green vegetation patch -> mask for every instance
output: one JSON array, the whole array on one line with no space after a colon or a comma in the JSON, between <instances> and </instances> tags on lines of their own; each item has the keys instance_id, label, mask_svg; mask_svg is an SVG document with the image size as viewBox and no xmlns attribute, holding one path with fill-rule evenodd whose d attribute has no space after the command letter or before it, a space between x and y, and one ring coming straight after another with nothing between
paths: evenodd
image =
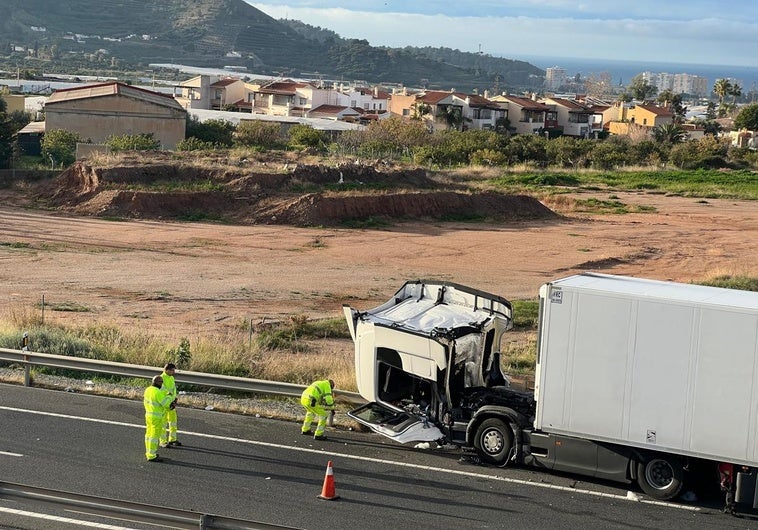
<instances>
[{"instance_id":1,"label":"green vegetation patch","mask_svg":"<svg viewBox=\"0 0 758 530\"><path fill-rule=\"evenodd\" d=\"M692 197L758 200L758 174L749 170L731 170L727 171L701 169L697 170L629 171L606 171L584 170L565 173L546 172L542 173L507 173L488 182L495 186L511 192L530 190L537 190L554 193L561 192L560 188L572 187L584 189L630 191L647 190L652 192L665 193Z\"/></svg>"},{"instance_id":2,"label":"green vegetation patch","mask_svg":"<svg viewBox=\"0 0 758 530\"><path fill-rule=\"evenodd\" d=\"M64 301L57 303L50 303L46 304L46 308L51 311L68 312L89 312L92 310L85 306L75 302L69 301Z\"/></svg>"},{"instance_id":3,"label":"green vegetation patch","mask_svg":"<svg viewBox=\"0 0 758 530\"><path fill-rule=\"evenodd\" d=\"M514 329L519 330L536 330L538 321L539 307L539 302L536 300L516 300L511 302L513 309L513 319Z\"/></svg>"},{"instance_id":4,"label":"green vegetation patch","mask_svg":"<svg viewBox=\"0 0 758 530\"><path fill-rule=\"evenodd\" d=\"M695 282L702 285L751 291L758 291L758 278L745 276L740 276L722 275L709 280Z\"/></svg>"},{"instance_id":5,"label":"green vegetation patch","mask_svg":"<svg viewBox=\"0 0 758 530\"><path fill-rule=\"evenodd\" d=\"M345 219L341 221L340 225L346 228L359 229L378 228L390 226L386 220L371 216L370 217L359 219L355 218L351 219Z\"/></svg>"},{"instance_id":6,"label":"green vegetation patch","mask_svg":"<svg viewBox=\"0 0 758 530\"><path fill-rule=\"evenodd\" d=\"M576 204L578 211L589 213L607 213L620 214L629 213L629 209L627 205L620 201L616 200L602 200L594 198L588 199L577 199Z\"/></svg>"},{"instance_id":7,"label":"green vegetation patch","mask_svg":"<svg viewBox=\"0 0 758 530\"><path fill-rule=\"evenodd\" d=\"M22 242L0 242L0 246L12 248L17 249L24 249L29 248L32 246L28 243Z\"/></svg>"}]
</instances>

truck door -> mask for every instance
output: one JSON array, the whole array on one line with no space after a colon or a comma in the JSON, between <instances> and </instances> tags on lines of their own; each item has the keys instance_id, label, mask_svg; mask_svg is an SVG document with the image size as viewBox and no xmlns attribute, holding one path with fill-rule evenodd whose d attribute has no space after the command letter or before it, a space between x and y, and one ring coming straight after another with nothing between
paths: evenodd
<instances>
[{"instance_id":1,"label":"truck door","mask_svg":"<svg viewBox=\"0 0 758 530\"><path fill-rule=\"evenodd\" d=\"M436 441L444 438L443 433L424 416L417 415L383 403L371 402L347 413L350 417L374 431L399 443L405 443L415 441Z\"/></svg>"},{"instance_id":2,"label":"truck door","mask_svg":"<svg viewBox=\"0 0 758 530\"><path fill-rule=\"evenodd\" d=\"M377 365L377 396L380 401L368 403L348 413L350 417L373 430L400 443L415 441L434 441L442 439L445 435L433 424L436 399L433 395L433 387L430 381L412 375L395 365L380 361Z\"/></svg>"}]
</instances>

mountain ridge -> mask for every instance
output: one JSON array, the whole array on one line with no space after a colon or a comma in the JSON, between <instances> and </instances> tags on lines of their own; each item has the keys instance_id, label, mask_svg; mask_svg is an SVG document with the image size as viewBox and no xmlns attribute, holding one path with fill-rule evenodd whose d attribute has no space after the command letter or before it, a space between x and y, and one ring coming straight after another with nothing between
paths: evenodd
<instances>
[{"instance_id":1,"label":"mountain ridge","mask_svg":"<svg viewBox=\"0 0 758 530\"><path fill-rule=\"evenodd\" d=\"M543 71L525 61L517 61L444 48L396 48L376 47L361 39L345 39L332 32L313 27L298 21L276 20L242 0L218 0L212 4L202 0L156 0L147 4L141 0L104 0L98 3L88 0L0 0L0 9L8 15L0 21L0 60L19 59L16 47L32 49L32 59L47 60L52 67L82 61L144 68L151 63L181 63L204 67L239 66L263 74L283 73L295 77L301 72L321 72L325 77L435 88L466 90L491 90L500 86L516 89L538 86Z\"/></svg>"}]
</instances>

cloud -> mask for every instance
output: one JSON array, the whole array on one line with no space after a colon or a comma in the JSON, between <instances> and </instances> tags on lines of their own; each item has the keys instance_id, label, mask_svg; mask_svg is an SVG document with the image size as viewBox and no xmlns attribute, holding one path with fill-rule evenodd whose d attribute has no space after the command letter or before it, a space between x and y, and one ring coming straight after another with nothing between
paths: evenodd
<instances>
[{"instance_id":1,"label":"cloud","mask_svg":"<svg viewBox=\"0 0 758 530\"><path fill-rule=\"evenodd\" d=\"M755 18L745 22L745 14L728 20L713 16L694 17L697 13L713 15L712 2L693 0L682 10L682 2L639 0L633 7L625 4L623 10L612 2L585 0L578 4L564 0L503 1L465 3L420 1L410 2L362 2L360 11L338 7L300 7L308 2L290 2L291 5L251 4L274 18L290 18L334 31L344 38L366 39L371 45L392 47L417 46L447 47L471 52L482 51L494 55L517 59L522 55L687 63L757 66L758 58L754 52L758 44L758 2L751 2L746 11L755 13ZM380 12L379 4L391 8L430 11L437 5L437 14ZM479 15L481 11L499 13L510 8L522 15ZM647 11L646 19L635 18L634 13ZM470 6L467 14L462 12L453 6ZM733 0L728 11L732 12L733 4L742 4ZM336 1L332 5L348 3ZM446 14L438 13L444 7Z\"/></svg>"}]
</instances>

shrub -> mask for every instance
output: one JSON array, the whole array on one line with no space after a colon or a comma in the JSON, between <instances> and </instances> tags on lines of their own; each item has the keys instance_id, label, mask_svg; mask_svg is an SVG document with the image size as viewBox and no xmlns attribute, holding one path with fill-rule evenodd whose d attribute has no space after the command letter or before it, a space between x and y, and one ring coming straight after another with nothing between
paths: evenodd
<instances>
[{"instance_id":1,"label":"shrub","mask_svg":"<svg viewBox=\"0 0 758 530\"><path fill-rule=\"evenodd\" d=\"M599 169L612 169L631 163L630 156L631 142L623 137L612 137L607 140L597 143L593 148L591 154L592 166Z\"/></svg>"},{"instance_id":2,"label":"shrub","mask_svg":"<svg viewBox=\"0 0 758 530\"><path fill-rule=\"evenodd\" d=\"M326 135L321 131L314 129L311 125L297 124L289 129L288 133L290 146L297 148L300 147L309 147L319 149L323 149L326 142Z\"/></svg>"},{"instance_id":3,"label":"shrub","mask_svg":"<svg viewBox=\"0 0 758 530\"><path fill-rule=\"evenodd\" d=\"M214 143L206 141L201 140L196 137L189 137L182 140L177 144L176 149L178 151L187 151L210 150L214 149L216 146Z\"/></svg>"},{"instance_id":4,"label":"shrub","mask_svg":"<svg viewBox=\"0 0 758 530\"><path fill-rule=\"evenodd\" d=\"M472 165L487 166L502 166L507 165L507 158L503 153L490 149L480 149L471 154L470 162Z\"/></svg>"},{"instance_id":5,"label":"shrub","mask_svg":"<svg viewBox=\"0 0 758 530\"><path fill-rule=\"evenodd\" d=\"M109 147L112 152L125 151L146 151L159 150L161 146L160 141L154 138L153 133L143 133L134 135L114 135L110 136L105 140L105 144Z\"/></svg>"},{"instance_id":6,"label":"shrub","mask_svg":"<svg viewBox=\"0 0 758 530\"><path fill-rule=\"evenodd\" d=\"M397 152L406 152L410 149L427 144L431 136L424 125L417 120L406 121L399 117L395 116L371 123L362 133L359 137L360 141L359 150L362 154L372 156L385 155Z\"/></svg>"},{"instance_id":7,"label":"shrub","mask_svg":"<svg viewBox=\"0 0 758 530\"><path fill-rule=\"evenodd\" d=\"M282 145L283 141L279 124L267 122L260 120L243 121L238 125L234 135L234 142L239 145L249 147L275 148Z\"/></svg>"},{"instance_id":8,"label":"shrub","mask_svg":"<svg viewBox=\"0 0 758 530\"><path fill-rule=\"evenodd\" d=\"M186 126L186 135L187 139L194 138L200 141L216 146L231 147L234 142L233 136L236 128L234 124L225 120L215 119L208 120L204 122L200 122L197 116L188 116Z\"/></svg>"},{"instance_id":9,"label":"shrub","mask_svg":"<svg viewBox=\"0 0 758 530\"><path fill-rule=\"evenodd\" d=\"M547 150L548 140L539 135L519 135L510 139L509 143L502 149L510 163L535 163L538 165L545 165L548 159Z\"/></svg>"},{"instance_id":10,"label":"shrub","mask_svg":"<svg viewBox=\"0 0 758 530\"><path fill-rule=\"evenodd\" d=\"M43 158L50 160L55 165L68 165L74 162L76 158L76 144L81 141L79 134L60 129L47 131L41 140L42 154Z\"/></svg>"}]
</instances>

